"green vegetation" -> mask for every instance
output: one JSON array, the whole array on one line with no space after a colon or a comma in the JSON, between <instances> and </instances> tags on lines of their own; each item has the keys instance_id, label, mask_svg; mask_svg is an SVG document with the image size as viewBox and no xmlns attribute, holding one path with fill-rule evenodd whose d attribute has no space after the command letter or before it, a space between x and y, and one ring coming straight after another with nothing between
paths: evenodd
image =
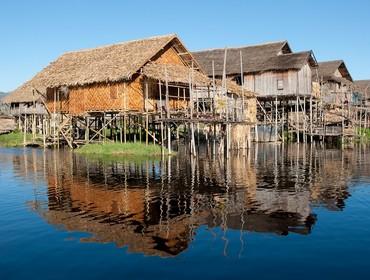
<instances>
[{"instance_id":1,"label":"green vegetation","mask_svg":"<svg viewBox=\"0 0 370 280\"><path fill-rule=\"evenodd\" d=\"M162 150L161 146L151 144L147 146L143 143L106 143L104 144L87 144L76 150L77 153L88 155L99 156L122 156L122 155L134 157L149 157L158 156L162 154ZM166 148L163 153L168 154L168 150Z\"/></svg>"},{"instance_id":2,"label":"green vegetation","mask_svg":"<svg viewBox=\"0 0 370 280\"><path fill-rule=\"evenodd\" d=\"M16 131L8 134L4 134L0 135L0 146L11 147L16 147L23 146L24 144L24 135L22 132ZM26 140L29 141L32 139L32 134L27 134L26 136Z\"/></svg>"},{"instance_id":3,"label":"green vegetation","mask_svg":"<svg viewBox=\"0 0 370 280\"><path fill-rule=\"evenodd\" d=\"M360 142L370 142L370 128L358 128L357 131L357 135L359 136L360 140Z\"/></svg>"}]
</instances>

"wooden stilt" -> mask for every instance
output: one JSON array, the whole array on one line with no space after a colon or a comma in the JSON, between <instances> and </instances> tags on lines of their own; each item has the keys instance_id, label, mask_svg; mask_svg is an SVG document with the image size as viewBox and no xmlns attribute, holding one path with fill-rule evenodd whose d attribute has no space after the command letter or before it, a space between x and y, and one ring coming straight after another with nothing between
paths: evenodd
<instances>
[{"instance_id":1,"label":"wooden stilt","mask_svg":"<svg viewBox=\"0 0 370 280\"><path fill-rule=\"evenodd\" d=\"M299 109L299 98L297 94L296 101L296 131L297 143L301 142L300 141L299 132L299 111L298 113Z\"/></svg>"},{"instance_id":2,"label":"wooden stilt","mask_svg":"<svg viewBox=\"0 0 370 280\"><path fill-rule=\"evenodd\" d=\"M310 142L313 143L313 107L312 109L313 103L313 98L314 97L310 96Z\"/></svg>"},{"instance_id":3,"label":"wooden stilt","mask_svg":"<svg viewBox=\"0 0 370 280\"><path fill-rule=\"evenodd\" d=\"M167 68L165 68L165 75L166 79L165 83L166 87L166 116L167 120L166 124L167 128L167 145L168 152L170 155L171 151L171 133L169 119L170 121L170 113L169 96L168 78L167 75Z\"/></svg>"},{"instance_id":4,"label":"wooden stilt","mask_svg":"<svg viewBox=\"0 0 370 280\"><path fill-rule=\"evenodd\" d=\"M278 107L277 94L275 97L275 142L279 141L278 140Z\"/></svg>"},{"instance_id":5,"label":"wooden stilt","mask_svg":"<svg viewBox=\"0 0 370 280\"><path fill-rule=\"evenodd\" d=\"M149 124L148 107L147 103L148 101L148 81L149 80L145 79L145 99L144 103L145 113L145 120L146 138L146 144L148 147L149 137L149 133L148 135L149 129Z\"/></svg>"},{"instance_id":6,"label":"wooden stilt","mask_svg":"<svg viewBox=\"0 0 370 280\"><path fill-rule=\"evenodd\" d=\"M303 111L303 142L306 143L306 97L303 98L304 101L303 108L304 106Z\"/></svg>"}]
</instances>

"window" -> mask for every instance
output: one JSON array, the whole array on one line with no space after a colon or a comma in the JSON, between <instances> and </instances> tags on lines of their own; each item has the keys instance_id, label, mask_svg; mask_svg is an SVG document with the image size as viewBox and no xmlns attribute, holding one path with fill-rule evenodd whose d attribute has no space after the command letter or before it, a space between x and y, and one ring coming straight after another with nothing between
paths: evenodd
<instances>
[{"instance_id":1,"label":"window","mask_svg":"<svg viewBox=\"0 0 370 280\"><path fill-rule=\"evenodd\" d=\"M278 79L277 82L277 90L283 90L284 88L284 81L282 79Z\"/></svg>"},{"instance_id":2,"label":"window","mask_svg":"<svg viewBox=\"0 0 370 280\"><path fill-rule=\"evenodd\" d=\"M242 85L242 77L243 76L239 75L235 77L235 81L238 85Z\"/></svg>"}]
</instances>

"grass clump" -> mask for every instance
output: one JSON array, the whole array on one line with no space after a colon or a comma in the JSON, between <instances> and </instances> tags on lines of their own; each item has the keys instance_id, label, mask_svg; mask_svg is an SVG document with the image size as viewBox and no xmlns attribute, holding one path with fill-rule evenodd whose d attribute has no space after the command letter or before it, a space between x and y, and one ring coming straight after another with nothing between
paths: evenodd
<instances>
[{"instance_id":1,"label":"grass clump","mask_svg":"<svg viewBox=\"0 0 370 280\"><path fill-rule=\"evenodd\" d=\"M370 141L370 128L357 128L357 134L359 142L365 143L369 143Z\"/></svg>"},{"instance_id":2,"label":"grass clump","mask_svg":"<svg viewBox=\"0 0 370 280\"><path fill-rule=\"evenodd\" d=\"M0 146L7 147L17 147L24 146L24 133L17 131L6 134L4 134L0 135ZM32 134L26 134L26 141L30 141L32 138Z\"/></svg>"},{"instance_id":3,"label":"grass clump","mask_svg":"<svg viewBox=\"0 0 370 280\"><path fill-rule=\"evenodd\" d=\"M140 143L107 143L103 144L87 144L76 150L77 153L88 155L118 156L122 155L142 157L158 156L162 154L162 147L158 145L151 144L147 146L146 144ZM168 154L168 150L166 148L163 153Z\"/></svg>"}]
</instances>

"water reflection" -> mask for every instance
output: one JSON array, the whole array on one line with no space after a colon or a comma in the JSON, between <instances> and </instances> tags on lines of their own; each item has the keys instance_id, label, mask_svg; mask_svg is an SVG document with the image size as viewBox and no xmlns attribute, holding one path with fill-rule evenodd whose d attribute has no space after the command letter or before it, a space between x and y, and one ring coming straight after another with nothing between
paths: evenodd
<instances>
[{"instance_id":1,"label":"water reflection","mask_svg":"<svg viewBox=\"0 0 370 280\"><path fill-rule=\"evenodd\" d=\"M248 231L286 235L290 233L309 234L318 219L312 207L318 206L337 211L342 210L349 195L348 184L354 173L367 172L358 168L353 168L355 162L368 160L366 149L346 150L328 150L299 145L258 145L245 156L236 154L226 161L222 158L212 158L205 150L199 158L191 158L181 155L163 160L129 161L106 161L90 160L67 151L50 151L30 150L13 155L13 163L17 174L28 180L41 181L47 183L47 191L36 189L34 200L30 203L31 207L49 223L70 231L89 232L91 236L81 239L81 242L113 242L119 247L127 247L129 252L137 252L147 255L174 256L186 250L194 238L198 228L203 225L209 229L211 235L223 242L226 255L228 242L226 232L230 230L239 230L241 251L244 245L243 234ZM215 229L223 234L217 236Z\"/></svg>"}]
</instances>

